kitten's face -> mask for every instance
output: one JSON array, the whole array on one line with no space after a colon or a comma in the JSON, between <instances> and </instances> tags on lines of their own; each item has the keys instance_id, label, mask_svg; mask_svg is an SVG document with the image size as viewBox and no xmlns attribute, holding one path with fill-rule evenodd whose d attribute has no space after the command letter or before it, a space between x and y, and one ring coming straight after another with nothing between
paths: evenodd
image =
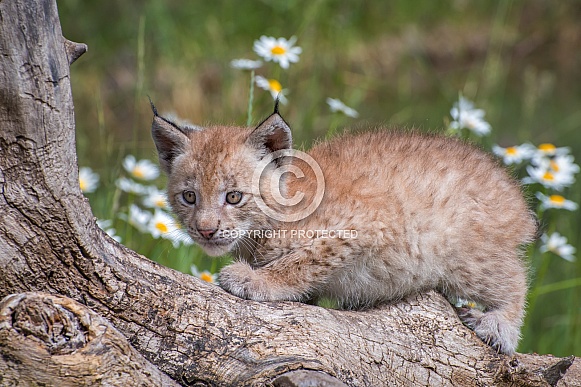
<instances>
[{"instance_id":1,"label":"kitten's face","mask_svg":"<svg viewBox=\"0 0 581 387\"><path fill-rule=\"evenodd\" d=\"M268 153L291 145L290 131L280 116L268 119L256 129L224 126L194 129L180 127L156 115L151 129L159 154L161 167L168 173L168 199L175 213L192 238L211 256L219 256L231 251L235 248L250 248L249 231L272 228L272 220L259 209L253 197L252 180L254 171L260 160Z\"/></svg>"},{"instance_id":2,"label":"kitten's face","mask_svg":"<svg viewBox=\"0 0 581 387\"><path fill-rule=\"evenodd\" d=\"M253 171L258 159L256 151L245 145L245 139L249 134L249 130L241 128L214 127L190 134L190 143L185 152L175 158L169 175L168 190L169 200L174 211L193 239L210 255L215 256L225 254L234 248L241 231L256 228L262 223L266 224L267 219L263 219L262 213L256 206L252 196L251 180Z\"/></svg>"}]
</instances>

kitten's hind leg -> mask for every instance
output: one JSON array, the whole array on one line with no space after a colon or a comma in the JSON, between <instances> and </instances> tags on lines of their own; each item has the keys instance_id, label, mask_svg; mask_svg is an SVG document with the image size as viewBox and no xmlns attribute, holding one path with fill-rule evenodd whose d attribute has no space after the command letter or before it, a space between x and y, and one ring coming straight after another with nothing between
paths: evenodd
<instances>
[{"instance_id":1,"label":"kitten's hind leg","mask_svg":"<svg viewBox=\"0 0 581 387\"><path fill-rule=\"evenodd\" d=\"M520 336L520 322L511 321L506 315L505 311L497 309L483 312L475 308L457 308L458 315L462 322L474 331L479 338L499 352L507 354L511 354L515 352Z\"/></svg>"},{"instance_id":2,"label":"kitten's hind leg","mask_svg":"<svg viewBox=\"0 0 581 387\"><path fill-rule=\"evenodd\" d=\"M476 286L464 293L463 297L467 297L484 306L484 311L474 308L457 308L458 314L463 323L475 331L478 337L501 353L510 354L515 352L520 336L520 329L523 322L526 292L526 278L524 269L520 268L507 277L505 273L500 271L497 279L494 275L486 281L475 281Z\"/></svg>"}]
</instances>

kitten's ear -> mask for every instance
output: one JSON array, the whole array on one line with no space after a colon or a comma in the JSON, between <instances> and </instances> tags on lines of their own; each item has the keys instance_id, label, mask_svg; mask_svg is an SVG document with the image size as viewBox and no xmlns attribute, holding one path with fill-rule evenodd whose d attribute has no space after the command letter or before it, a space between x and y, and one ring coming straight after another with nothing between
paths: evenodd
<instances>
[{"instance_id":1,"label":"kitten's ear","mask_svg":"<svg viewBox=\"0 0 581 387\"><path fill-rule=\"evenodd\" d=\"M155 106L150 100L151 107L154 114L152 125L152 136L158 152L160 167L169 175L171 168L171 166L175 157L184 152L189 141L188 133L193 130L190 128L184 128L159 115Z\"/></svg>"},{"instance_id":2,"label":"kitten's ear","mask_svg":"<svg viewBox=\"0 0 581 387\"><path fill-rule=\"evenodd\" d=\"M292 146L292 137L290 128L281 116L276 111L260 124L256 128L250 135L247 142L256 149L265 149L270 152L274 152L283 149L290 149Z\"/></svg>"}]
</instances>

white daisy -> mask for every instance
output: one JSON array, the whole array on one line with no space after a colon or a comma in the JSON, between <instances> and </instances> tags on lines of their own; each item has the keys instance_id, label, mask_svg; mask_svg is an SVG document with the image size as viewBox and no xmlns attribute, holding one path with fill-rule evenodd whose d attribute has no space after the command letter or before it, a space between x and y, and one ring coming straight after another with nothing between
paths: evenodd
<instances>
[{"instance_id":1,"label":"white daisy","mask_svg":"<svg viewBox=\"0 0 581 387\"><path fill-rule=\"evenodd\" d=\"M455 103L453 107L450 111L453 120L450 124L450 129L456 132L462 129L468 129L477 135L480 136L488 135L491 130L490 124L484 120L485 111L481 109L475 109L473 103L461 96L459 101Z\"/></svg>"},{"instance_id":2,"label":"white daisy","mask_svg":"<svg viewBox=\"0 0 581 387\"><path fill-rule=\"evenodd\" d=\"M283 89L279 81L272 79L268 79L259 75L258 74L255 78L256 85L263 89L269 91L274 99L278 98L281 103L286 104L287 102L285 95L288 92L287 89Z\"/></svg>"},{"instance_id":3,"label":"white daisy","mask_svg":"<svg viewBox=\"0 0 581 387\"><path fill-rule=\"evenodd\" d=\"M540 200L541 204L541 209L544 210L553 208L554 209L563 209L571 211L577 210L578 204L570 200L565 199L563 196L554 194L549 196L545 195L541 192L537 192L536 197Z\"/></svg>"},{"instance_id":4,"label":"white daisy","mask_svg":"<svg viewBox=\"0 0 581 387\"><path fill-rule=\"evenodd\" d=\"M149 224L152 217L151 213L143 210L136 205L132 204L129 209L128 214L119 214L119 218L127 222L138 230L142 233L149 233Z\"/></svg>"},{"instance_id":5,"label":"white daisy","mask_svg":"<svg viewBox=\"0 0 581 387\"><path fill-rule=\"evenodd\" d=\"M462 96L460 96L459 100L455 102L454 106L452 110L456 108L462 111L464 111L473 110L475 107L473 102Z\"/></svg>"},{"instance_id":6,"label":"white daisy","mask_svg":"<svg viewBox=\"0 0 581 387\"><path fill-rule=\"evenodd\" d=\"M340 112L348 116L354 118L356 118L360 115L357 111L343 103L341 100L332 98L327 98L326 101L329 106L331 111L334 112Z\"/></svg>"},{"instance_id":7,"label":"white daisy","mask_svg":"<svg viewBox=\"0 0 581 387\"><path fill-rule=\"evenodd\" d=\"M505 165L519 164L523 161L531 158L535 153L536 148L531 144L525 143L525 144L504 148L497 145L493 145L492 150L494 154L502 158Z\"/></svg>"},{"instance_id":8,"label":"white daisy","mask_svg":"<svg viewBox=\"0 0 581 387\"><path fill-rule=\"evenodd\" d=\"M577 174L580 170L580 166L574 163L574 156L570 155L555 155L549 162L550 168L556 173L571 175Z\"/></svg>"},{"instance_id":9,"label":"white daisy","mask_svg":"<svg viewBox=\"0 0 581 387\"><path fill-rule=\"evenodd\" d=\"M576 260L574 255L576 251L575 247L567 244L567 237L561 236L558 232L554 232L549 236L546 234L544 234L540 237L543 243L540 248L540 251L544 253L550 251L566 260L567 260L572 262Z\"/></svg>"},{"instance_id":10,"label":"white daisy","mask_svg":"<svg viewBox=\"0 0 581 387\"><path fill-rule=\"evenodd\" d=\"M189 246L194 244L194 242L191 238L181 227L177 222L176 224L177 229L173 231L169 234L166 234L165 239L170 240L175 248L177 248L181 245Z\"/></svg>"},{"instance_id":11,"label":"white daisy","mask_svg":"<svg viewBox=\"0 0 581 387\"><path fill-rule=\"evenodd\" d=\"M550 158L556 156L560 156L567 155L571 152L569 147L557 147L553 144L549 143L543 143L536 148L534 153L532 157L532 163L537 165L541 163L545 159Z\"/></svg>"},{"instance_id":12,"label":"white daisy","mask_svg":"<svg viewBox=\"0 0 581 387\"><path fill-rule=\"evenodd\" d=\"M148 232L155 238L162 238L171 241L175 248L179 247L180 244L190 245L194 243L189 236L184 232L174 218L166 212L159 209L156 209L148 225Z\"/></svg>"},{"instance_id":13,"label":"white daisy","mask_svg":"<svg viewBox=\"0 0 581 387\"><path fill-rule=\"evenodd\" d=\"M175 220L167 213L161 210L156 209L149 223L149 231L154 238L158 238L173 231L177 229Z\"/></svg>"},{"instance_id":14,"label":"white daisy","mask_svg":"<svg viewBox=\"0 0 581 387\"><path fill-rule=\"evenodd\" d=\"M116 235L116 229L111 227L113 221L109 220L97 220L97 225L106 233L113 239L119 243L121 243L121 239L122 240L120 236Z\"/></svg>"},{"instance_id":15,"label":"white daisy","mask_svg":"<svg viewBox=\"0 0 581 387\"><path fill-rule=\"evenodd\" d=\"M200 279L209 283L216 283L217 281L217 275L213 274L206 270L201 272L199 270L195 265L191 265L191 272L193 276L200 278Z\"/></svg>"},{"instance_id":16,"label":"white daisy","mask_svg":"<svg viewBox=\"0 0 581 387\"><path fill-rule=\"evenodd\" d=\"M116 184L118 188L125 192L140 195L147 195L153 190L157 188L143 185L129 178L121 177L116 180Z\"/></svg>"},{"instance_id":17,"label":"white daisy","mask_svg":"<svg viewBox=\"0 0 581 387\"><path fill-rule=\"evenodd\" d=\"M267 61L273 61L279 63L282 68L287 69L290 63L295 63L299 61L299 56L302 52L301 48L297 46L293 46L296 41L295 36L288 40L281 38L277 39L273 37L261 36L260 39L254 42L254 52Z\"/></svg>"},{"instance_id":18,"label":"white daisy","mask_svg":"<svg viewBox=\"0 0 581 387\"><path fill-rule=\"evenodd\" d=\"M538 183L542 184L544 187L553 189L560 191L564 188L570 186L576 181L572 174L560 173L551 169L548 163L543 163L538 166L533 166L529 165L526 169L529 175L529 176L522 179L523 183L527 184Z\"/></svg>"},{"instance_id":19,"label":"white daisy","mask_svg":"<svg viewBox=\"0 0 581 387\"><path fill-rule=\"evenodd\" d=\"M230 66L237 69L244 70L255 70L261 67L263 63L263 62L259 60L253 61L255 60L245 59L235 59L230 62Z\"/></svg>"},{"instance_id":20,"label":"white daisy","mask_svg":"<svg viewBox=\"0 0 581 387\"><path fill-rule=\"evenodd\" d=\"M80 188L83 193L91 193L95 191L98 187L100 178L98 174L94 172L91 168L87 167L83 167L79 169L79 182Z\"/></svg>"},{"instance_id":21,"label":"white daisy","mask_svg":"<svg viewBox=\"0 0 581 387\"><path fill-rule=\"evenodd\" d=\"M529 177L524 178L523 181L526 184L535 183L539 183L548 188L552 188L561 191L563 188L571 186L575 181L575 177L574 175L580 171L580 167L574 163L574 157L570 155L559 155L549 158L540 158L536 160L537 165L527 167L527 172L529 173Z\"/></svg>"},{"instance_id":22,"label":"white daisy","mask_svg":"<svg viewBox=\"0 0 581 387\"><path fill-rule=\"evenodd\" d=\"M168 201L165 192L161 191L156 188L152 188L143 199L143 203L146 207L151 208L155 208L168 209Z\"/></svg>"},{"instance_id":23,"label":"white daisy","mask_svg":"<svg viewBox=\"0 0 581 387\"><path fill-rule=\"evenodd\" d=\"M123 161L123 166L126 171L130 173L132 177L142 180L152 180L156 179L159 175L159 168L152 162L150 160L144 159L137 161L133 155L127 155Z\"/></svg>"}]
</instances>

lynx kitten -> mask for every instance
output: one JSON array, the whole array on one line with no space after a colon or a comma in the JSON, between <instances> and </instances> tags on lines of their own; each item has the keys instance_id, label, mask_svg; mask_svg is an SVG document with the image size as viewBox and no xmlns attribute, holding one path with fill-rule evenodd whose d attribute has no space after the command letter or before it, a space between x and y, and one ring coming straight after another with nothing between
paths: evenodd
<instances>
[{"instance_id":1,"label":"lynx kitten","mask_svg":"<svg viewBox=\"0 0 581 387\"><path fill-rule=\"evenodd\" d=\"M231 252L238 259L220 272L219 283L224 289L239 297L260 301L288 300L307 301L323 297L335 299L343 308L364 308L399 299L414 293L435 289L449 297L460 297L480 303L485 309L461 309L461 318L483 340L502 352L512 354L517 345L524 312L527 267L520 257L521 246L534 240L536 221L528 209L518 184L486 153L457 139L425 134L379 131L344 135L316 145L306 154L292 150L291 130L277 110L256 128L217 126L204 128L179 125L159 115L152 104L154 114L152 133L159 155L160 165L168 175L168 198L175 213L190 235L209 255L216 256Z\"/></svg>"}]
</instances>

